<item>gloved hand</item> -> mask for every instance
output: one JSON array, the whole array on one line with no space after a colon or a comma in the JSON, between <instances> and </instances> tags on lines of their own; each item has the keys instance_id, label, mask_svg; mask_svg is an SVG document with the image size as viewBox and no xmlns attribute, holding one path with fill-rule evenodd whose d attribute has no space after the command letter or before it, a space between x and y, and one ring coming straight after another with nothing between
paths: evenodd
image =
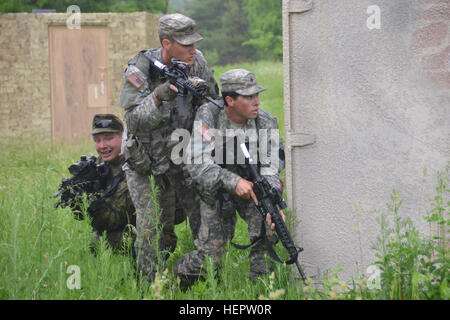
<instances>
[{"instance_id":1,"label":"gloved hand","mask_svg":"<svg viewBox=\"0 0 450 320\"><path fill-rule=\"evenodd\" d=\"M153 92L155 97L160 101L158 102L174 100L173 99L177 96L177 90L175 86L171 85L169 81L166 81L166 82L162 84L155 88Z\"/></svg>"}]
</instances>

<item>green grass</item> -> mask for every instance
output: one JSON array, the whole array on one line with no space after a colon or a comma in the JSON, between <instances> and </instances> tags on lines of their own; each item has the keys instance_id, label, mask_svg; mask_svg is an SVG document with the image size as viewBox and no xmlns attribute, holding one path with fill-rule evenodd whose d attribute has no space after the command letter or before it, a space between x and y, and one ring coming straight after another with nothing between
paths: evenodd
<instances>
[{"instance_id":1,"label":"green grass","mask_svg":"<svg viewBox=\"0 0 450 320\"><path fill-rule=\"evenodd\" d=\"M213 277L215 270L209 270L211 276L205 281L193 286L190 291L182 292L177 288L178 284L172 274L161 274L150 288L145 287L136 274L132 258L126 255L114 253L102 242L97 256L91 254L88 247L91 230L88 221L78 221L74 219L69 209L54 208L55 199L51 196L57 189L62 177L67 176L67 166L77 160L79 155L93 150L90 141L76 145L65 145L51 146L20 141L14 144L2 143L1 148L8 151L1 153L0 188L0 208L1 212L0 231L0 299L140 299L144 298L185 299L256 299L262 294L268 294L267 279L253 282L248 281L248 266L247 251L242 251L229 247L224 257L224 268L219 271L218 279ZM169 270L174 266L178 258L194 248L191 234L187 225L183 223L176 227L180 242L175 252L167 263ZM81 289L68 289L67 282L72 274L67 271L71 265L80 267ZM245 223L239 220L236 242L243 243L248 241ZM271 281L283 281L277 278ZM241 271L236 274L236 267ZM157 287L164 282L164 287Z\"/></svg>"},{"instance_id":2,"label":"green grass","mask_svg":"<svg viewBox=\"0 0 450 320\"><path fill-rule=\"evenodd\" d=\"M408 219L401 217L401 202L396 192L393 193L392 205L379 217L380 235L374 246L378 252L373 261L381 270L380 289L369 289L364 274L347 283L339 279L340 267L328 270L320 287L308 280L308 286L302 286L296 270L291 266L276 264L274 273L253 281L249 280L248 250L238 250L229 245L223 257L221 270L214 270L209 263L205 281L198 282L185 292L179 291L177 279L171 272L178 259L194 248L192 237L188 226L184 223L177 226L178 246L167 262L168 270L161 272L151 286L147 287L136 274L133 260L128 255L113 253L102 240L97 256L92 255L88 247L91 229L88 221L78 221L74 219L69 209L54 208L55 199L51 197L57 190L62 177L68 177L67 167L78 159L81 154L95 154L92 142L88 141L75 144L52 145L18 139L14 142L0 141L0 281L0 299L274 299L448 299L448 244L447 240L448 224L448 169L439 176L437 191L427 218L429 223L440 227L441 232L436 239L428 239L418 233ZM269 90L261 94L261 100L268 111L277 114L278 120L282 121L282 63L259 63L240 66L255 72L258 81ZM249 243L246 224L239 217L234 242L242 244ZM69 289L73 275L70 266L79 267L81 288ZM279 243L276 248L282 259L288 256ZM216 76L232 67L216 68ZM292 225L292 217L288 211L288 219Z\"/></svg>"}]
</instances>

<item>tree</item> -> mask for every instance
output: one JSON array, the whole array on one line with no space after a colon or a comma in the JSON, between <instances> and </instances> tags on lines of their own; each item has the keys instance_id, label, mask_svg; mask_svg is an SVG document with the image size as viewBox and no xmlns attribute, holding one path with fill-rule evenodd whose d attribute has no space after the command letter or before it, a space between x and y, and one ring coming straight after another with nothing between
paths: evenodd
<instances>
[{"instance_id":1,"label":"tree","mask_svg":"<svg viewBox=\"0 0 450 320\"><path fill-rule=\"evenodd\" d=\"M225 2L225 12L224 12L221 20L222 26L222 34L224 47L222 49L220 62L223 64L227 64L251 60L254 51L251 45L243 45L249 38L247 17L242 7L242 0L229 0Z\"/></svg>"},{"instance_id":2,"label":"tree","mask_svg":"<svg viewBox=\"0 0 450 320\"><path fill-rule=\"evenodd\" d=\"M34 9L54 9L58 12L66 12L68 7L71 5L77 5L80 9L82 13L91 12L122 12L145 11L157 13L168 13L168 8L169 0L98 0L94 1L88 0L11 0L3 0L0 4L0 12L30 12Z\"/></svg>"},{"instance_id":3,"label":"tree","mask_svg":"<svg viewBox=\"0 0 450 320\"><path fill-rule=\"evenodd\" d=\"M246 11L249 24L249 32L250 36L249 40L244 42L245 45L251 45L258 49L259 58L266 59L268 58L277 60L282 59L282 0L244 0L244 10Z\"/></svg>"},{"instance_id":4,"label":"tree","mask_svg":"<svg viewBox=\"0 0 450 320\"><path fill-rule=\"evenodd\" d=\"M187 3L187 10L185 14L196 21L198 32L205 38L196 46L204 53L210 65L218 64L222 65L244 61L250 59L251 51L251 47L242 45L243 42L249 39L247 18L242 6L242 0L198 0Z\"/></svg>"}]
</instances>

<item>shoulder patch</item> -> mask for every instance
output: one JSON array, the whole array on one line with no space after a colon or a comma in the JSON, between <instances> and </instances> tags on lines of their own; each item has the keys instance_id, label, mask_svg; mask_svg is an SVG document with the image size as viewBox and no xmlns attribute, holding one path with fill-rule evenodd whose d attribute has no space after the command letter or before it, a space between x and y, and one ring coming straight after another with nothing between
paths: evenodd
<instances>
[{"instance_id":1,"label":"shoulder patch","mask_svg":"<svg viewBox=\"0 0 450 320\"><path fill-rule=\"evenodd\" d=\"M208 130L209 129L205 126L202 126L198 131L203 137L206 141L210 142L213 136Z\"/></svg>"},{"instance_id":2,"label":"shoulder patch","mask_svg":"<svg viewBox=\"0 0 450 320\"><path fill-rule=\"evenodd\" d=\"M138 89L144 84L144 80L143 80L133 72L127 78L128 81Z\"/></svg>"}]
</instances>

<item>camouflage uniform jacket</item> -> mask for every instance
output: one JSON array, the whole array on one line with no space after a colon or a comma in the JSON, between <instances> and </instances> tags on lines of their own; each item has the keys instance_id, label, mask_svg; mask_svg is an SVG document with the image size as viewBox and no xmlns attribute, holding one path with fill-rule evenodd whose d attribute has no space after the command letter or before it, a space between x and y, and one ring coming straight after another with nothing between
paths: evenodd
<instances>
[{"instance_id":1,"label":"camouflage uniform jacket","mask_svg":"<svg viewBox=\"0 0 450 320\"><path fill-rule=\"evenodd\" d=\"M114 178L121 172L123 163L121 163L114 165L110 163L110 168L111 170L107 178L106 189L102 191L102 193L95 196L88 209L89 212L92 218L92 228L100 234L104 231L111 232L123 230L127 224L135 225L136 223L135 209L129 193L125 176L122 181L120 181L116 190L112 195L105 197L103 201L96 201L102 196L104 196L113 185ZM97 160L99 164L104 161L100 158Z\"/></svg>"},{"instance_id":2,"label":"camouflage uniform jacket","mask_svg":"<svg viewBox=\"0 0 450 320\"><path fill-rule=\"evenodd\" d=\"M173 131L178 128L183 128L191 132L196 110L202 103L201 101L193 101L191 94L185 99L188 110L188 116L184 118L179 117L176 111L177 98L169 102L163 101L161 105L157 107L151 94L157 86L167 81L151 69L148 56L162 62L161 47L154 49L144 50L140 52L128 62L128 66L125 72L124 81L120 96L120 104L125 110L124 118L126 123L128 132L138 137L145 147L150 157L151 163L151 173L158 175L166 172L170 165L170 155L172 147L179 141L171 142L170 138ZM209 87L208 94L214 98L217 97L218 91L217 83L201 52L197 50L194 62L189 71L189 76L195 76L205 80ZM134 74L144 82L138 88L126 79Z\"/></svg>"},{"instance_id":3,"label":"camouflage uniform jacket","mask_svg":"<svg viewBox=\"0 0 450 320\"><path fill-rule=\"evenodd\" d=\"M222 148L222 155L227 153L223 149L224 136L228 142L230 138L226 136L226 129L235 129L236 127L228 118L224 108L220 109L212 103L207 103L200 107L196 115L194 128L190 144L188 147L187 155L191 160L191 164L186 165L187 170L195 183L201 194L214 197L217 191L222 188L227 192L231 194L235 194L236 183L243 177L240 176L241 172L239 165L229 164L227 159L225 164L218 164L214 157L208 156ZM277 119L272 115L259 107L259 113L256 119L247 121L241 128L246 134L250 128L260 136L262 133L262 128L268 134L267 139L258 141L263 142L266 141L267 147L258 142L258 155L267 151L268 158L270 158L271 145L278 146L277 151L278 163L267 161L260 163L260 174L265 177L273 187L280 188L281 179L279 173L285 168L283 144L278 129ZM219 101L222 105L224 101ZM255 159L254 154L251 158Z\"/></svg>"}]
</instances>

